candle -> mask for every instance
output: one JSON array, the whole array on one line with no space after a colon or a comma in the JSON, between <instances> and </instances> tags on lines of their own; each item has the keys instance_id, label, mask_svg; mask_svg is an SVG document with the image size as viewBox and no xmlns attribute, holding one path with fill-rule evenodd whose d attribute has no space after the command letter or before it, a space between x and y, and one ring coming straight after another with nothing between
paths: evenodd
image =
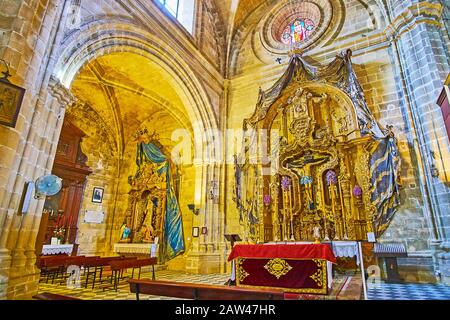
<instances>
[{"instance_id":1,"label":"candle","mask_svg":"<svg viewBox=\"0 0 450 320\"><path fill-rule=\"evenodd\" d=\"M56 225L58 228L61 220L61 215L58 214L58 217L56 223Z\"/></svg>"},{"instance_id":2,"label":"candle","mask_svg":"<svg viewBox=\"0 0 450 320\"><path fill-rule=\"evenodd\" d=\"M292 189L290 185L289 188L289 195L288 193L289 198L290 216L290 221L291 241L295 241L293 226L293 211L292 194Z\"/></svg>"}]
</instances>

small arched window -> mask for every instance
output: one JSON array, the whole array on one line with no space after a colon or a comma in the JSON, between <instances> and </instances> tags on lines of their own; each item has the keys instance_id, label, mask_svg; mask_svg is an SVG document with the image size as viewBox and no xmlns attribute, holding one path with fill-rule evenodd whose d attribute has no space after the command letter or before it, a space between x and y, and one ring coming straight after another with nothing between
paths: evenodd
<instances>
[{"instance_id":1,"label":"small arched window","mask_svg":"<svg viewBox=\"0 0 450 320\"><path fill-rule=\"evenodd\" d=\"M194 16L195 0L156 0L160 3L166 8L168 12L178 20L185 28L189 33L193 33L194 20Z\"/></svg>"},{"instance_id":2,"label":"small arched window","mask_svg":"<svg viewBox=\"0 0 450 320\"><path fill-rule=\"evenodd\" d=\"M314 31L316 27L315 23L310 19L306 18L297 18L290 24L285 28L281 36L281 40L284 44L289 45L293 45L300 44L306 41Z\"/></svg>"}]
</instances>

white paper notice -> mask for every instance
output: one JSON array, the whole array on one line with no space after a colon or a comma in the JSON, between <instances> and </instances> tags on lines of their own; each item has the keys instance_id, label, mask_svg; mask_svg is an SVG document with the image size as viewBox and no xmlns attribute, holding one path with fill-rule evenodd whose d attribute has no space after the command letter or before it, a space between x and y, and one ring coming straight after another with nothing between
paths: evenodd
<instances>
[{"instance_id":1,"label":"white paper notice","mask_svg":"<svg viewBox=\"0 0 450 320\"><path fill-rule=\"evenodd\" d=\"M376 241L375 233L372 232L367 234L368 238L368 242L375 243L373 242L377 242Z\"/></svg>"},{"instance_id":2,"label":"white paper notice","mask_svg":"<svg viewBox=\"0 0 450 320\"><path fill-rule=\"evenodd\" d=\"M86 223L90 223L99 224L103 223L104 219L104 212L94 211L86 211L84 221Z\"/></svg>"}]
</instances>

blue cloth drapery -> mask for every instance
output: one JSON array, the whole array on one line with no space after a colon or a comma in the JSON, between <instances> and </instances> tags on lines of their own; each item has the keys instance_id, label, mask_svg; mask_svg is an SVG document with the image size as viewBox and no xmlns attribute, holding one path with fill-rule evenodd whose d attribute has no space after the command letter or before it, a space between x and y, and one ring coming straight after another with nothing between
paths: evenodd
<instances>
[{"instance_id":1,"label":"blue cloth drapery","mask_svg":"<svg viewBox=\"0 0 450 320\"><path fill-rule=\"evenodd\" d=\"M136 161L139 168L146 161L162 165L158 172L159 175L166 174L167 188L166 215L165 215L162 248L160 259L163 262L170 260L174 258L185 251L182 217L180 208L171 183L170 162L158 147L151 143L139 143L137 151L137 156Z\"/></svg>"},{"instance_id":2,"label":"blue cloth drapery","mask_svg":"<svg viewBox=\"0 0 450 320\"><path fill-rule=\"evenodd\" d=\"M371 200L377 209L377 214L374 220L376 228L375 232L377 237L380 237L387 229L400 203L400 186L398 182L399 178L399 170L401 161L396 141L394 137L387 136L386 138L380 140L370 160L371 180Z\"/></svg>"}]
</instances>

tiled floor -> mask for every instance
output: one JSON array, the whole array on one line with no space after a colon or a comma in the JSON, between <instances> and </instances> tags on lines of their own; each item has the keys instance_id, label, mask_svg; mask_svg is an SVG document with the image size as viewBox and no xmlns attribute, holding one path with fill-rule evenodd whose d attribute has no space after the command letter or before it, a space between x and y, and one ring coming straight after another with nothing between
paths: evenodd
<instances>
[{"instance_id":1,"label":"tiled floor","mask_svg":"<svg viewBox=\"0 0 450 320\"><path fill-rule=\"evenodd\" d=\"M87 289L83 288L77 289L68 288L66 284L52 284L40 283L39 289L39 293L47 292L60 295L70 296L86 300L136 300L135 294L130 293L128 282L124 281L119 286L117 291L109 289L104 291L101 287L95 288L93 291L89 286ZM340 276L334 280L333 288L328 296L323 296L301 295L297 299L319 299L321 300L336 299L350 300L359 299L361 294L359 277L349 276ZM230 275L224 274L198 275L188 274L180 272L163 270L156 272L156 280L163 280L190 283L202 283L214 285L223 285L228 279ZM156 296L141 295L140 300L174 300L173 298ZM151 273L144 273L140 279L151 279ZM83 277L81 283L84 284Z\"/></svg>"},{"instance_id":2,"label":"tiled floor","mask_svg":"<svg viewBox=\"0 0 450 320\"><path fill-rule=\"evenodd\" d=\"M368 296L369 300L450 300L450 286L427 284L392 284L382 283L377 286L373 285L373 288L368 288Z\"/></svg>"},{"instance_id":3,"label":"tiled floor","mask_svg":"<svg viewBox=\"0 0 450 320\"><path fill-rule=\"evenodd\" d=\"M393 284L381 283L377 285L369 284L368 295L369 300L450 300L450 286L427 284ZM65 285L40 283L39 293L48 292L56 294L72 296L85 300L135 300L135 295L130 293L128 284L124 281L119 287L118 291L107 289L97 288L93 290L90 288L70 289ZM156 277L158 280L162 280L195 283L201 283L217 285L223 285L230 277L226 274L198 275L188 274L180 272L163 270L157 272ZM330 296L317 296L318 299L357 299L359 295L359 288L361 283L359 277L349 277L347 280L338 278ZM166 297L142 295L141 300L173 300L173 298ZM141 279L151 279L151 273L144 273ZM313 297L302 297L308 299Z\"/></svg>"},{"instance_id":4,"label":"tiled floor","mask_svg":"<svg viewBox=\"0 0 450 320\"><path fill-rule=\"evenodd\" d=\"M40 283L39 288L39 293L48 292L55 294L70 296L86 300L136 300L135 294L130 293L128 282L124 281L119 286L117 291L110 289L103 290L102 288L96 288L93 290L89 287L86 289L83 287L79 289L75 289L69 288L65 285ZM217 285L224 284L228 279L230 275L223 274L201 275L196 275L173 271L164 270L156 272L156 278L159 280L175 281L193 283L203 283ZM156 296L141 295L140 300L173 300L173 298ZM151 273L143 273L141 279L151 279ZM83 277L81 282L83 285Z\"/></svg>"}]
</instances>

